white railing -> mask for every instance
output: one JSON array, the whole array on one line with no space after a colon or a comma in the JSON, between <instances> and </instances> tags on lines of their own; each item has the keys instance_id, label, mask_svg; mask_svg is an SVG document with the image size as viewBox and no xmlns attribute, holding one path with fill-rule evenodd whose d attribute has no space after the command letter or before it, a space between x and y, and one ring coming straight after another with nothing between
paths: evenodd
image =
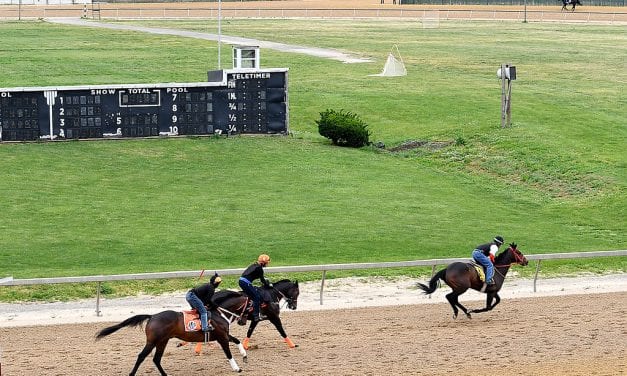
<instances>
[{"instance_id":1,"label":"white railing","mask_svg":"<svg viewBox=\"0 0 627 376\"><path fill-rule=\"evenodd\" d=\"M308 19L312 18L323 19L327 18L364 19L378 18L383 19L392 18L414 20L432 19L435 11L439 20L457 20L480 21L491 20L500 21L557 22L627 24L627 12L580 11L570 12L560 12L557 5L555 11L543 10L518 10L442 9L374 8L369 9L347 8L326 9L318 8L222 8L221 18L303 18ZM188 7L190 8L169 6L151 8L137 7L116 7L111 4L95 9L89 6L77 6L73 7L33 6L20 7L10 6L0 6L0 19L30 19L64 17L82 17L93 18L97 14L97 19L113 19L117 20L140 19L209 19L218 17L218 8Z\"/></svg>"},{"instance_id":2,"label":"white railing","mask_svg":"<svg viewBox=\"0 0 627 376\"><path fill-rule=\"evenodd\" d=\"M0 279L0 286L12 286L94 282L98 283L96 302L96 314L100 316L100 298L101 284L104 282L138 280L169 279L198 277L203 271L196 270L194 271L186 271L151 273L112 275L104 275L24 279L15 279L8 277ZM271 267L266 268L266 273L292 273L321 271L320 303L322 306L325 280L327 271L342 270L398 268L431 266L433 276L438 265L447 265L453 262L468 262L469 258L449 258L447 259L437 259L391 262L336 264L289 266ZM627 256L627 250L617 250L613 251L603 251L526 255L527 260L537 260L533 284L535 293L540 266L542 260L572 259L606 257L620 257ZM239 275L244 271L243 267L235 269L215 269L220 275Z\"/></svg>"}]
</instances>

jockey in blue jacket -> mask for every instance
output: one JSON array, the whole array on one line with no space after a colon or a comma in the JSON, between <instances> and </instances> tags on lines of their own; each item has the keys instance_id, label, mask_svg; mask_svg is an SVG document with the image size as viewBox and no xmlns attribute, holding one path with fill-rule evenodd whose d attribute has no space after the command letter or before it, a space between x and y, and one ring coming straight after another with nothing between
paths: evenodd
<instances>
[{"instance_id":1,"label":"jockey in blue jacket","mask_svg":"<svg viewBox=\"0 0 627 376\"><path fill-rule=\"evenodd\" d=\"M214 329L210 322L211 318L211 312L206 307L210 309L217 307L212 299L216 289L222 281L220 276L216 273L211 278L208 283L198 286L188 291L186 295L186 299L190 306L198 311L200 318L202 331L205 333Z\"/></svg>"},{"instance_id":2,"label":"jockey in blue jacket","mask_svg":"<svg viewBox=\"0 0 627 376\"><path fill-rule=\"evenodd\" d=\"M486 281L488 285L492 285L495 283L493 279L494 273L494 268L493 264L495 256L498 251L500 246L504 243L504 239L500 236L496 236L491 243L482 244L476 247L472 253L472 257L475 261L483 266L486 270Z\"/></svg>"},{"instance_id":3,"label":"jockey in blue jacket","mask_svg":"<svg viewBox=\"0 0 627 376\"><path fill-rule=\"evenodd\" d=\"M253 302L253 321L261 321L260 312L261 295L253 285L254 280L258 279L267 287L272 287L272 285L264 276L264 272L263 267L267 266L270 261L270 257L265 254L261 254L256 262L247 267L239 279L239 286L248 296Z\"/></svg>"}]
</instances>

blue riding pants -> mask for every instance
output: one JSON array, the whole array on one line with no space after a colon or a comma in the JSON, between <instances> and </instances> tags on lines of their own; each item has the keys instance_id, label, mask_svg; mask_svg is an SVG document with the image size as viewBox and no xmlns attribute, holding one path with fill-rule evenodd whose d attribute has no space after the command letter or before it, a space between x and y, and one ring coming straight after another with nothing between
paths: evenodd
<instances>
[{"instance_id":1,"label":"blue riding pants","mask_svg":"<svg viewBox=\"0 0 627 376\"><path fill-rule=\"evenodd\" d=\"M253 313L254 317L258 317L260 313L260 307L261 297L256 288L252 284L251 282L243 278L240 278L239 283L240 288L253 300Z\"/></svg>"},{"instance_id":2,"label":"blue riding pants","mask_svg":"<svg viewBox=\"0 0 627 376\"><path fill-rule=\"evenodd\" d=\"M186 299L190 306L198 311L200 317L202 330L206 332L208 325L209 313L200 298L193 292L189 291L186 295Z\"/></svg>"},{"instance_id":3,"label":"blue riding pants","mask_svg":"<svg viewBox=\"0 0 627 376\"><path fill-rule=\"evenodd\" d=\"M473 259L480 264L485 267L486 271L486 281L488 281L492 279L494 274L494 267L492 263L488 257L484 255L483 251L478 250L474 250L472 254Z\"/></svg>"}]
</instances>

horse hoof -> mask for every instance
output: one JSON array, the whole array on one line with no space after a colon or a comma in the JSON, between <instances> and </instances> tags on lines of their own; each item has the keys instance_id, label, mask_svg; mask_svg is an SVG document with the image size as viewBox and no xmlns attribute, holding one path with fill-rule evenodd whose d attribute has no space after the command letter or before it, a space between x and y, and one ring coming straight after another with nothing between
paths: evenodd
<instances>
[{"instance_id":1,"label":"horse hoof","mask_svg":"<svg viewBox=\"0 0 627 376\"><path fill-rule=\"evenodd\" d=\"M247 363L248 359L247 356L244 356L243 358L243 362L246 363Z\"/></svg>"}]
</instances>

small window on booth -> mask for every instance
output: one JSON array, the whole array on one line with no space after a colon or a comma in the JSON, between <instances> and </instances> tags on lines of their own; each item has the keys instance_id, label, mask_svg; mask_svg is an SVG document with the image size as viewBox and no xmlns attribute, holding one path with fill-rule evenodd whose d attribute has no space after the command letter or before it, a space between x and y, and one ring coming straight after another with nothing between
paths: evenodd
<instances>
[{"instance_id":1,"label":"small window on booth","mask_svg":"<svg viewBox=\"0 0 627 376\"><path fill-rule=\"evenodd\" d=\"M259 47L255 46L233 46L233 66L235 69L240 68L251 69L259 68Z\"/></svg>"}]
</instances>

